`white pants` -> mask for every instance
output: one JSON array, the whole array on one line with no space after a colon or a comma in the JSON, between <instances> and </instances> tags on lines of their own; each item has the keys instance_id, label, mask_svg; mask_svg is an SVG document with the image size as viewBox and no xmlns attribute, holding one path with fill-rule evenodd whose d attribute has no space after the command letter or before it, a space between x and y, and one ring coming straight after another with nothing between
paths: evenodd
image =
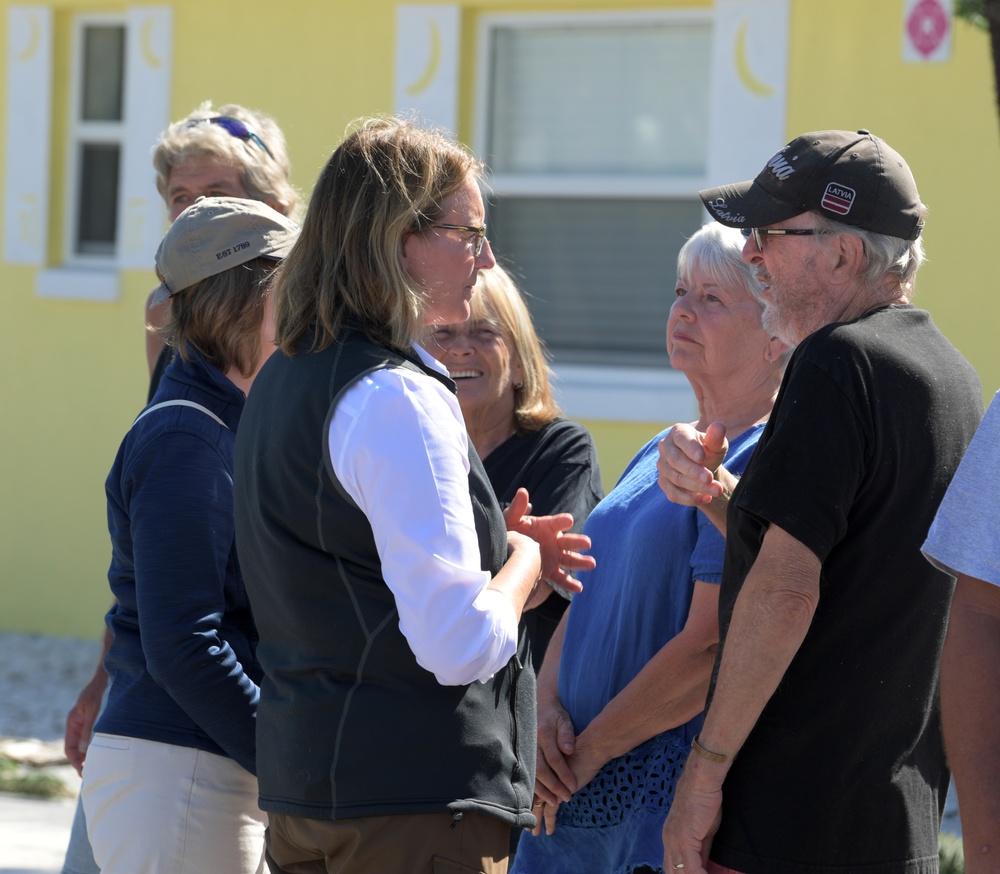
<instances>
[{"instance_id":1,"label":"white pants","mask_svg":"<svg viewBox=\"0 0 1000 874\"><path fill-rule=\"evenodd\" d=\"M83 775L82 796L94 856L103 874L263 874L263 853L266 816L258 807L257 779L229 758L190 748L128 737L96 733L88 749Z\"/></svg>"}]
</instances>

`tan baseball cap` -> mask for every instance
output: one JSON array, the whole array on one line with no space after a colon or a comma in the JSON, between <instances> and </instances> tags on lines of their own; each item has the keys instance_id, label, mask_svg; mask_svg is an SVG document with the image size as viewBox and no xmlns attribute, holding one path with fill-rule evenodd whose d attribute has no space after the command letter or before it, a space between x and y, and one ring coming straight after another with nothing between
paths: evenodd
<instances>
[{"instance_id":1,"label":"tan baseball cap","mask_svg":"<svg viewBox=\"0 0 1000 874\"><path fill-rule=\"evenodd\" d=\"M299 226L261 201L229 197L202 197L178 216L160 243L156 255L156 271L162 283L154 291L151 305L156 305L170 296L214 275L259 257L281 260L288 254L299 232Z\"/></svg>"}]
</instances>

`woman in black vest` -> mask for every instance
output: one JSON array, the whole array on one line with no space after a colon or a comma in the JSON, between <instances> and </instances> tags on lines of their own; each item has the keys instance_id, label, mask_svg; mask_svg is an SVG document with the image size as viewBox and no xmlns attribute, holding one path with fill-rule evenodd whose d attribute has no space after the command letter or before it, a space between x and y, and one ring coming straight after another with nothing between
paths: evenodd
<instances>
[{"instance_id":1,"label":"woman in black vest","mask_svg":"<svg viewBox=\"0 0 1000 874\"><path fill-rule=\"evenodd\" d=\"M236 449L237 537L248 590L260 633L259 657L266 673L258 716L258 768L262 808L269 812L268 850L272 871L363 872L505 871L509 828L533 824L534 682L516 658L517 620L542 576L579 588L560 566L581 567L591 562L567 550L588 544L581 536L566 534L571 516L527 518L524 491L508 513L510 532L467 433L447 372L413 341L429 324L467 320L478 271L495 264L485 233L479 162L452 141L399 120L375 119L362 123L336 150L317 181L301 234L275 286L278 352L259 376Z\"/></svg>"}]
</instances>

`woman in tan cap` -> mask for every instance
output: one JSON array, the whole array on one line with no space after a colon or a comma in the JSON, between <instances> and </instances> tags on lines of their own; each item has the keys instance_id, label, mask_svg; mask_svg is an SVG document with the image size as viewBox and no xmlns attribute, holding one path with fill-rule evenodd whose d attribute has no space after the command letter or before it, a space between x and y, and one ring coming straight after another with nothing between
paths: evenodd
<instances>
[{"instance_id":1,"label":"woman in tan cap","mask_svg":"<svg viewBox=\"0 0 1000 874\"><path fill-rule=\"evenodd\" d=\"M103 874L171 871L262 872L264 816L256 806L255 718L261 672L255 653L257 636L243 585L234 543L232 456L236 430L250 385L274 347L269 285L275 265L290 249L298 227L262 202L233 198L201 199L179 216L157 250L156 270L163 281L154 297L171 300L171 317L161 331L176 353L152 401L127 432L106 482L112 551L109 580L116 602L106 618L114 637L105 664L113 683L84 764L82 793L94 855Z\"/></svg>"}]
</instances>

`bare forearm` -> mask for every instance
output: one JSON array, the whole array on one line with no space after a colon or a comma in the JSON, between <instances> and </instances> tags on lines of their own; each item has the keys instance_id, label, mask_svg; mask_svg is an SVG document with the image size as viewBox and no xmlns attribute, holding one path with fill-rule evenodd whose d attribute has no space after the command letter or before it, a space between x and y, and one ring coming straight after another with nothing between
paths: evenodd
<instances>
[{"instance_id":1,"label":"bare forearm","mask_svg":"<svg viewBox=\"0 0 1000 874\"><path fill-rule=\"evenodd\" d=\"M623 690L610 701L581 734L578 740L578 748L591 748L605 762L620 756L663 731L686 723L704 709L716 648L714 641L704 642L692 641L681 632L661 649Z\"/></svg>"},{"instance_id":2,"label":"bare forearm","mask_svg":"<svg viewBox=\"0 0 1000 874\"><path fill-rule=\"evenodd\" d=\"M808 632L819 598L820 562L814 553L773 525L766 535L760 552L737 599L720 663L715 693L701 734L704 747L732 758L742 745L774 692Z\"/></svg>"},{"instance_id":3,"label":"bare forearm","mask_svg":"<svg viewBox=\"0 0 1000 874\"><path fill-rule=\"evenodd\" d=\"M96 683L101 685L103 694L103 687L106 687L108 678L104 666L104 661L113 640L113 635L110 629L106 627L105 628L101 643L101 649L94 673L90 681L91 684Z\"/></svg>"},{"instance_id":4,"label":"bare forearm","mask_svg":"<svg viewBox=\"0 0 1000 874\"><path fill-rule=\"evenodd\" d=\"M564 638L570 612L572 605L570 605L563 614L549 642L540 668L537 674L537 695L539 699L548 698L558 699L558 679Z\"/></svg>"},{"instance_id":5,"label":"bare forearm","mask_svg":"<svg viewBox=\"0 0 1000 874\"><path fill-rule=\"evenodd\" d=\"M699 507L725 538L727 531L726 522L730 499L739 481L737 477L732 474L724 467L720 466L715 472L715 481L722 485L722 494L712 498L710 503L700 505Z\"/></svg>"},{"instance_id":6,"label":"bare forearm","mask_svg":"<svg viewBox=\"0 0 1000 874\"><path fill-rule=\"evenodd\" d=\"M946 749L958 792L967 872L974 874L1000 869L1000 795L996 792L1000 781L1000 630L1000 589L989 583L960 575L955 592L941 666L941 700Z\"/></svg>"},{"instance_id":7,"label":"bare forearm","mask_svg":"<svg viewBox=\"0 0 1000 874\"><path fill-rule=\"evenodd\" d=\"M514 607L519 622L524 606L540 579L541 567L540 553L537 544L528 537L512 532L508 532L508 539L513 547L507 561L489 584L488 588L501 592L510 600Z\"/></svg>"}]
</instances>

